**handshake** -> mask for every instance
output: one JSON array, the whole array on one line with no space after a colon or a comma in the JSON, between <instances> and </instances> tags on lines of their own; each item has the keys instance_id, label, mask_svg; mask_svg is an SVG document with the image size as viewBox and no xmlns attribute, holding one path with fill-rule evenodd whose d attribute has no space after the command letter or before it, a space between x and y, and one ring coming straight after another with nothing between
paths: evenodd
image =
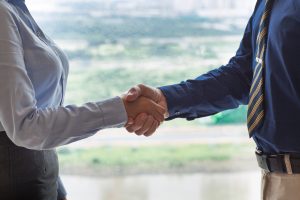
<instances>
[{"instance_id":1,"label":"handshake","mask_svg":"<svg viewBox=\"0 0 300 200\"><path fill-rule=\"evenodd\" d=\"M128 121L125 126L128 132L134 133L137 135L141 135L148 136L152 135L155 131L168 115L167 108L167 103L165 98L162 92L158 89L147 86L141 84L132 88L125 94L121 97L124 103L125 108L128 116Z\"/></svg>"}]
</instances>

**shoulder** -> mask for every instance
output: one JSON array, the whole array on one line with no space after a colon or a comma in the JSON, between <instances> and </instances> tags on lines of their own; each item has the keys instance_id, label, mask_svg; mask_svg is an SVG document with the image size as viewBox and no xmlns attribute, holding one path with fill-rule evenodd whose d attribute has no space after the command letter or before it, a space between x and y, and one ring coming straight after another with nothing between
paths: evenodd
<instances>
[{"instance_id":1,"label":"shoulder","mask_svg":"<svg viewBox=\"0 0 300 200\"><path fill-rule=\"evenodd\" d=\"M4 22L11 21L9 22L14 22L14 24L17 20L16 13L14 10L13 6L12 6L5 0L0 0L0 20L1 24Z\"/></svg>"},{"instance_id":2,"label":"shoulder","mask_svg":"<svg viewBox=\"0 0 300 200\"><path fill-rule=\"evenodd\" d=\"M15 41L20 39L20 19L16 13L13 6L9 4L6 0L0 0L0 39L5 40L15 40Z\"/></svg>"},{"instance_id":3,"label":"shoulder","mask_svg":"<svg viewBox=\"0 0 300 200\"><path fill-rule=\"evenodd\" d=\"M10 14L10 12L12 9L10 4L5 0L0 0L0 13L1 15Z\"/></svg>"}]
</instances>

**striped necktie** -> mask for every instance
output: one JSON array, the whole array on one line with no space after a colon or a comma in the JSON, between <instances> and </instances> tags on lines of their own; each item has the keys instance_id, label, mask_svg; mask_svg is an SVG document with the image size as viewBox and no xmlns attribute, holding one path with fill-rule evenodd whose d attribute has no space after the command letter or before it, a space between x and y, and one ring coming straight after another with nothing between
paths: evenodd
<instances>
[{"instance_id":1,"label":"striped necktie","mask_svg":"<svg viewBox=\"0 0 300 200\"><path fill-rule=\"evenodd\" d=\"M271 10L274 0L266 0L264 12L261 19L259 26L259 32L257 36L256 47L256 65L254 69L252 82L249 97L247 120L249 135L251 138L254 132L254 131L261 126L264 120L265 113L264 106L264 83L265 53L267 42L267 38L269 21Z\"/></svg>"}]
</instances>

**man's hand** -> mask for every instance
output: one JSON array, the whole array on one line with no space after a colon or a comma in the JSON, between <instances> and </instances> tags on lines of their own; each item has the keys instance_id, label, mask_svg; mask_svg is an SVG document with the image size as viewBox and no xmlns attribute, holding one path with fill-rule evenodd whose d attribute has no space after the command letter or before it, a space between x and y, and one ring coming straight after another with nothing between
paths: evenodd
<instances>
[{"instance_id":1,"label":"man's hand","mask_svg":"<svg viewBox=\"0 0 300 200\"><path fill-rule=\"evenodd\" d=\"M135 118L141 113L146 113L151 116L152 116L153 121L154 119L159 122L165 121L164 120L164 113L166 112L164 108L156 103L150 99L145 97L140 97L135 100L136 101L130 102L126 101L126 96L123 96L122 99L129 119L131 118ZM150 125L154 124L153 123L153 122L149 124Z\"/></svg>"},{"instance_id":2,"label":"man's hand","mask_svg":"<svg viewBox=\"0 0 300 200\"><path fill-rule=\"evenodd\" d=\"M167 108L167 103L165 98L163 94L159 89L147 86L140 84L130 89L125 97L126 97L125 100L129 102L133 102L138 98L142 96L151 99L165 109L164 117L168 117ZM160 121L156 121L151 115L147 115L146 113L141 113L133 120L134 119L129 119L130 123L129 122L126 126L127 131L131 132L135 132L138 135L142 135L149 136L153 134L160 124ZM149 125L152 124L151 126Z\"/></svg>"}]
</instances>

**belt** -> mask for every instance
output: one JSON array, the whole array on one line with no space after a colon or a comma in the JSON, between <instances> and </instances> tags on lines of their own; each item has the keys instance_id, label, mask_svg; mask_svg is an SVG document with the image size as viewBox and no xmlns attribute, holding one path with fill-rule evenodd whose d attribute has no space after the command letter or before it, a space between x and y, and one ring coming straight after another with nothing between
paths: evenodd
<instances>
[{"instance_id":1,"label":"belt","mask_svg":"<svg viewBox=\"0 0 300 200\"><path fill-rule=\"evenodd\" d=\"M256 156L258 163L259 167L263 169L268 172L286 173L289 174L296 174L300 173L300 154L296 154L292 153L271 155L265 154L258 150L256 152Z\"/></svg>"}]
</instances>

